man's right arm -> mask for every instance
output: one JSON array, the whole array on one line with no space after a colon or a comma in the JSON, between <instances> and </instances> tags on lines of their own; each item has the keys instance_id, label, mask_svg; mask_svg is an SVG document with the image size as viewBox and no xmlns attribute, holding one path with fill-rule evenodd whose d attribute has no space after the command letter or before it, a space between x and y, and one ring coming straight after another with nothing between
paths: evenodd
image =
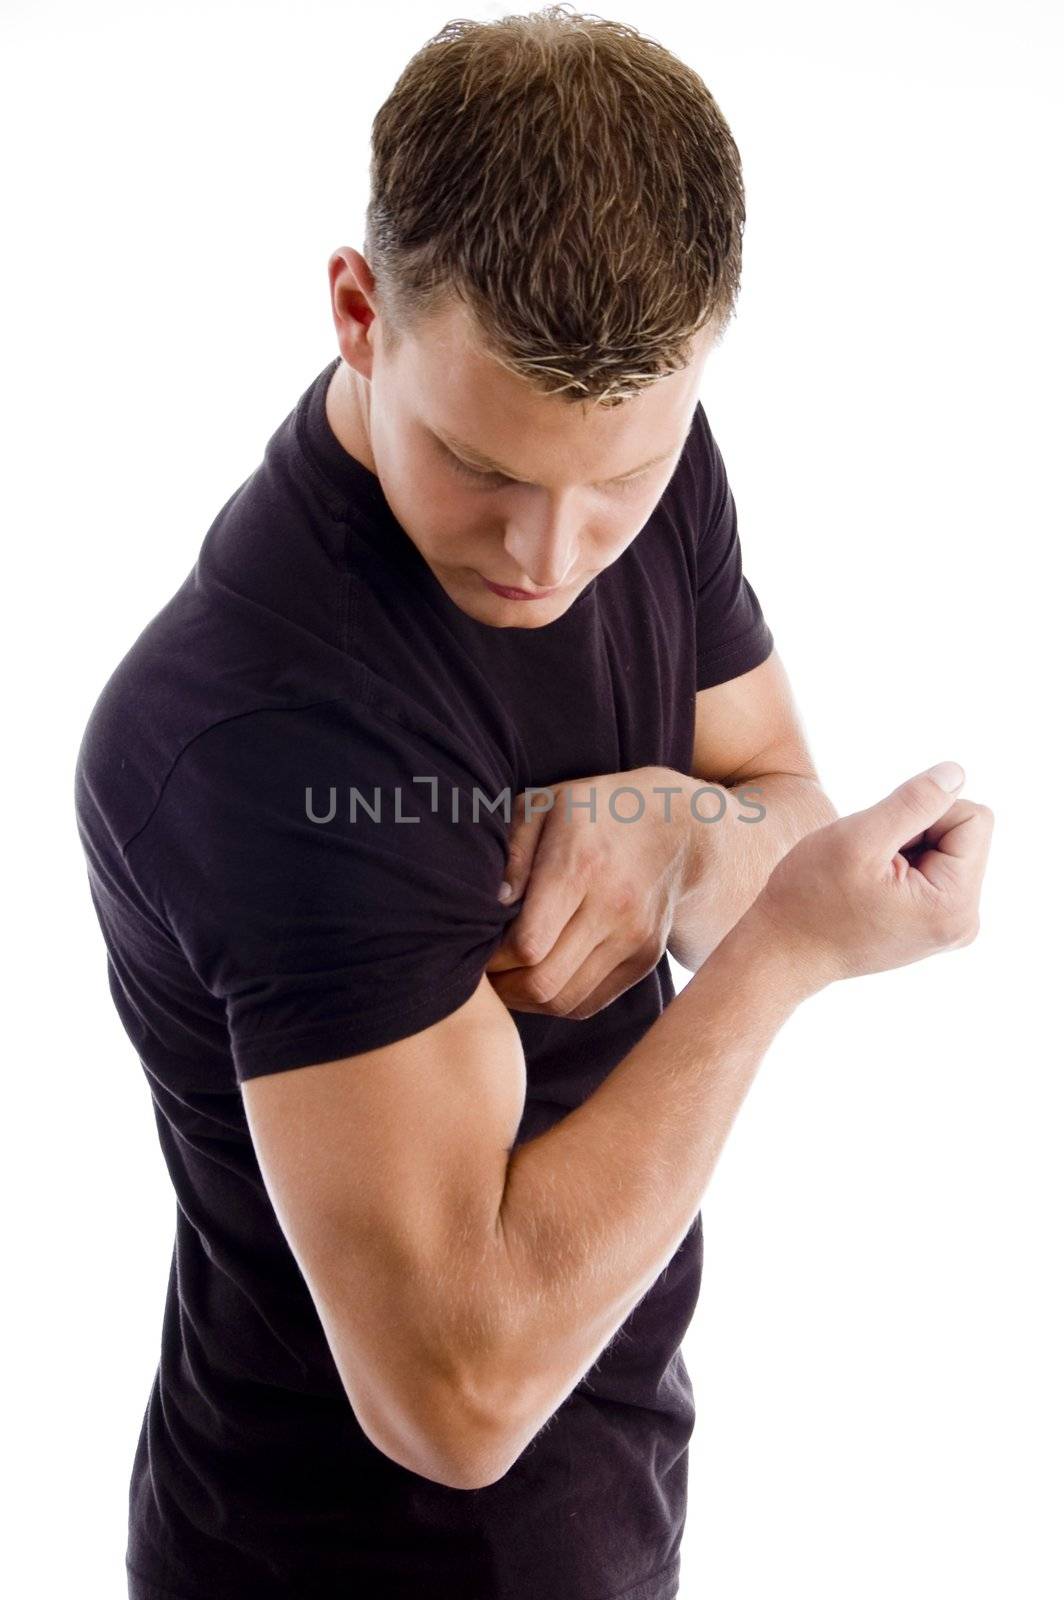
<instances>
[{"instance_id":1,"label":"man's right arm","mask_svg":"<svg viewBox=\"0 0 1064 1600\"><path fill-rule=\"evenodd\" d=\"M403 1465L456 1487L478 1488L501 1478L583 1377L670 1260L690 1227L738 1108L772 1038L802 999L840 977L885 970L972 942L978 930L978 899L994 821L988 807L948 795L926 774L906 781L877 805L809 833L778 863L756 900L631 1051L582 1104L545 1132L514 1149L524 1098L524 1062L516 1026L485 975L465 1003L435 1025L393 1044L315 1068L264 1074L241 1085L266 1186L320 1313L352 1406L367 1435Z\"/></svg>"},{"instance_id":2,"label":"man's right arm","mask_svg":"<svg viewBox=\"0 0 1064 1600\"><path fill-rule=\"evenodd\" d=\"M377 1446L414 1472L457 1487L478 1488L502 1476L584 1376L672 1257L694 1219L720 1150L769 1041L811 986L781 950L753 936L749 922L734 929L635 1046L585 1102L543 1134L512 1149L524 1104L525 1063L515 1023L485 976L464 1006L420 1034L343 1061L249 1079L242 1085L248 1119L271 1200L311 1290L358 1421Z\"/></svg>"}]
</instances>

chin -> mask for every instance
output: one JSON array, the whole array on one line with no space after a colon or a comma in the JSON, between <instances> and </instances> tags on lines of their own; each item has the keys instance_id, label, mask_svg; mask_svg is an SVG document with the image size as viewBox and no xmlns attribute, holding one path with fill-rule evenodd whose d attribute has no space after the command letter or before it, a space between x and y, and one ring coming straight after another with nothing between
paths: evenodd
<instances>
[{"instance_id":1,"label":"chin","mask_svg":"<svg viewBox=\"0 0 1064 1600\"><path fill-rule=\"evenodd\" d=\"M461 599L451 596L466 614L485 624L501 628L535 629L552 622L562 615L572 601L567 596L560 602L556 599L538 602L510 601L487 593L473 604L467 595Z\"/></svg>"}]
</instances>

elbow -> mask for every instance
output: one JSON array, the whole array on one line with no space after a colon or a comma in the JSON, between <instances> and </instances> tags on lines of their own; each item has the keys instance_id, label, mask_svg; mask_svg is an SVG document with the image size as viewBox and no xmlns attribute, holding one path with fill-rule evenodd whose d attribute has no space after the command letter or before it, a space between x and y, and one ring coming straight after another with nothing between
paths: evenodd
<instances>
[{"instance_id":1,"label":"elbow","mask_svg":"<svg viewBox=\"0 0 1064 1600\"><path fill-rule=\"evenodd\" d=\"M437 1441L436 1460L443 1465L443 1474L435 1476L435 1481L460 1490L475 1490L492 1486L508 1473L522 1450L515 1421L497 1402L485 1406L479 1395L474 1402L465 1394L451 1393L446 1405L447 1426L434 1432Z\"/></svg>"},{"instance_id":2,"label":"elbow","mask_svg":"<svg viewBox=\"0 0 1064 1600\"><path fill-rule=\"evenodd\" d=\"M432 1429L414 1456L400 1464L439 1485L461 1491L472 1491L488 1487L497 1482L510 1470L519 1452L510 1434L497 1425L488 1430L478 1423L459 1428L453 1427L444 1432Z\"/></svg>"},{"instance_id":3,"label":"elbow","mask_svg":"<svg viewBox=\"0 0 1064 1600\"><path fill-rule=\"evenodd\" d=\"M431 1286L414 1295L372 1345L349 1336L336 1338L334 1345L342 1382L358 1423L372 1445L402 1468L440 1486L469 1491L488 1487L506 1475L528 1441L522 1418L536 1403L536 1365L513 1323L516 1296L504 1273L502 1258L493 1258L470 1271L451 1274L452 1285L465 1284L466 1292L443 1305Z\"/></svg>"},{"instance_id":4,"label":"elbow","mask_svg":"<svg viewBox=\"0 0 1064 1600\"><path fill-rule=\"evenodd\" d=\"M355 1412L360 1426L373 1445L402 1468L443 1487L467 1491L488 1487L505 1476L521 1451L504 1415L470 1400L469 1394L449 1388L436 1390L428 1397L423 1391L416 1404L389 1404L379 1396L374 1404L361 1403Z\"/></svg>"},{"instance_id":5,"label":"elbow","mask_svg":"<svg viewBox=\"0 0 1064 1600\"><path fill-rule=\"evenodd\" d=\"M413 1453L391 1447L384 1451L396 1464L436 1485L460 1491L472 1491L488 1487L498 1481L508 1472L512 1462L506 1453L485 1457L465 1445L448 1440L425 1444Z\"/></svg>"},{"instance_id":6,"label":"elbow","mask_svg":"<svg viewBox=\"0 0 1064 1600\"><path fill-rule=\"evenodd\" d=\"M451 1455L447 1468L443 1475L434 1475L433 1481L458 1490L471 1491L487 1488L501 1480L509 1472L518 1456L509 1447L501 1447L488 1456L467 1452Z\"/></svg>"}]
</instances>

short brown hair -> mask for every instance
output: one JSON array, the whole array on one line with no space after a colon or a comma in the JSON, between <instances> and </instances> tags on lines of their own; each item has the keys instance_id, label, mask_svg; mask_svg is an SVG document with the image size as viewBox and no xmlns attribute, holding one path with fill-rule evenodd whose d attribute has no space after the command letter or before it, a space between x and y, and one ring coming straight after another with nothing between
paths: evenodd
<instances>
[{"instance_id":1,"label":"short brown hair","mask_svg":"<svg viewBox=\"0 0 1064 1600\"><path fill-rule=\"evenodd\" d=\"M401 334L455 296L469 306L492 358L543 392L613 405L689 362L692 337L713 320L723 332L738 299L745 204L739 152L716 102L697 73L632 27L553 5L535 13L487 21L451 20L412 57L374 119L364 253L378 283L386 341L393 349Z\"/></svg>"}]
</instances>

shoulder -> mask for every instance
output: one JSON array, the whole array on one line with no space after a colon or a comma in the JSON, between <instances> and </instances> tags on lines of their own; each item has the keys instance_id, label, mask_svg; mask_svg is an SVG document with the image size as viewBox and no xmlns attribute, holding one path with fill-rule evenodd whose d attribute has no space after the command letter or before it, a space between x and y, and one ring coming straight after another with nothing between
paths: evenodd
<instances>
[{"instance_id":1,"label":"shoulder","mask_svg":"<svg viewBox=\"0 0 1064 1600\"><path fill-rule=\"evenodd\" d=\"M398 781L407 769L452 771L457 781L502 782L502 773L459 721L448 722L443 705L387 680L365 663L304 633L288 637L283 619L262 615L259 609L203 595L192 575L141 632L106 680L85 723L75 762L75 801L82 822L99 821L122 852L145 829L168 789L178 787L187 801L220 797L238 784L249 803L304 775L307 782L337 781L344 772L377 771L381 782Z\"/></svg>"},{"instance_id":2,"label":"shoulder","mask_svg":"<svg viewBox=\"0 0 1064 1600\"><path fill-rule=\"evenodd\" d=\"M178 798L186 817L201 808L218 818L231 809L261 818L274 806L298 797L302 810L322 811L318 798L332 790L343 795L345 804L357 793L360 811L402 815L412 811L429 816L441 810L446 796L448 816L454 806L447 792L460 789L464 813L474 792L486 793L498 776L485 768L481 756L429 713L370 682L361 696L333 696L301 704L261 707L222 719L203 729L183 746L161 786L160 801L168 796L171 813Z\"/></svg>"},{"instance_id":3,"label":"shoulder","mask_svg":"<svg viewBox=\"0 0 1064 1600\"><path fill-rule=\"evenodd\" d=\"M444 915L459 888L490 907L505 867L507 840L506 799L446 733L398 706L339 698L304 705L262 708L214 723L186 744L175 760L145 821L125 846L129 868L164 917L185 900L193 884L204 899L251 907L270 897L276 913L295 912L300 904L331 905L348 920L358 913L357 901L395 911L407 897L429 896Z\"/></svg>"},{"instance_id":4,"label":"shoulder","mask_svg":"<svg viewBox=\"0 0 1064 1600\"><path fill-rule=\"evenodd\" d=\"M262 709L212 725L183 748L148 819L126 848L123 870L139 895L178 943L203 986L229 1003L231 1029L244 1050L268 1032L268 1062L276 1064L275 1045L283 1039L303 1052L312 1032L319 1059L379 1043L410 1014L424 1022L442 998L480 974L511 913L497 900L507 856L507 823L490 794L475 802L476 773L426 729L363 704L334 700L306 706Z\"/></svg>"}]
</instances>

